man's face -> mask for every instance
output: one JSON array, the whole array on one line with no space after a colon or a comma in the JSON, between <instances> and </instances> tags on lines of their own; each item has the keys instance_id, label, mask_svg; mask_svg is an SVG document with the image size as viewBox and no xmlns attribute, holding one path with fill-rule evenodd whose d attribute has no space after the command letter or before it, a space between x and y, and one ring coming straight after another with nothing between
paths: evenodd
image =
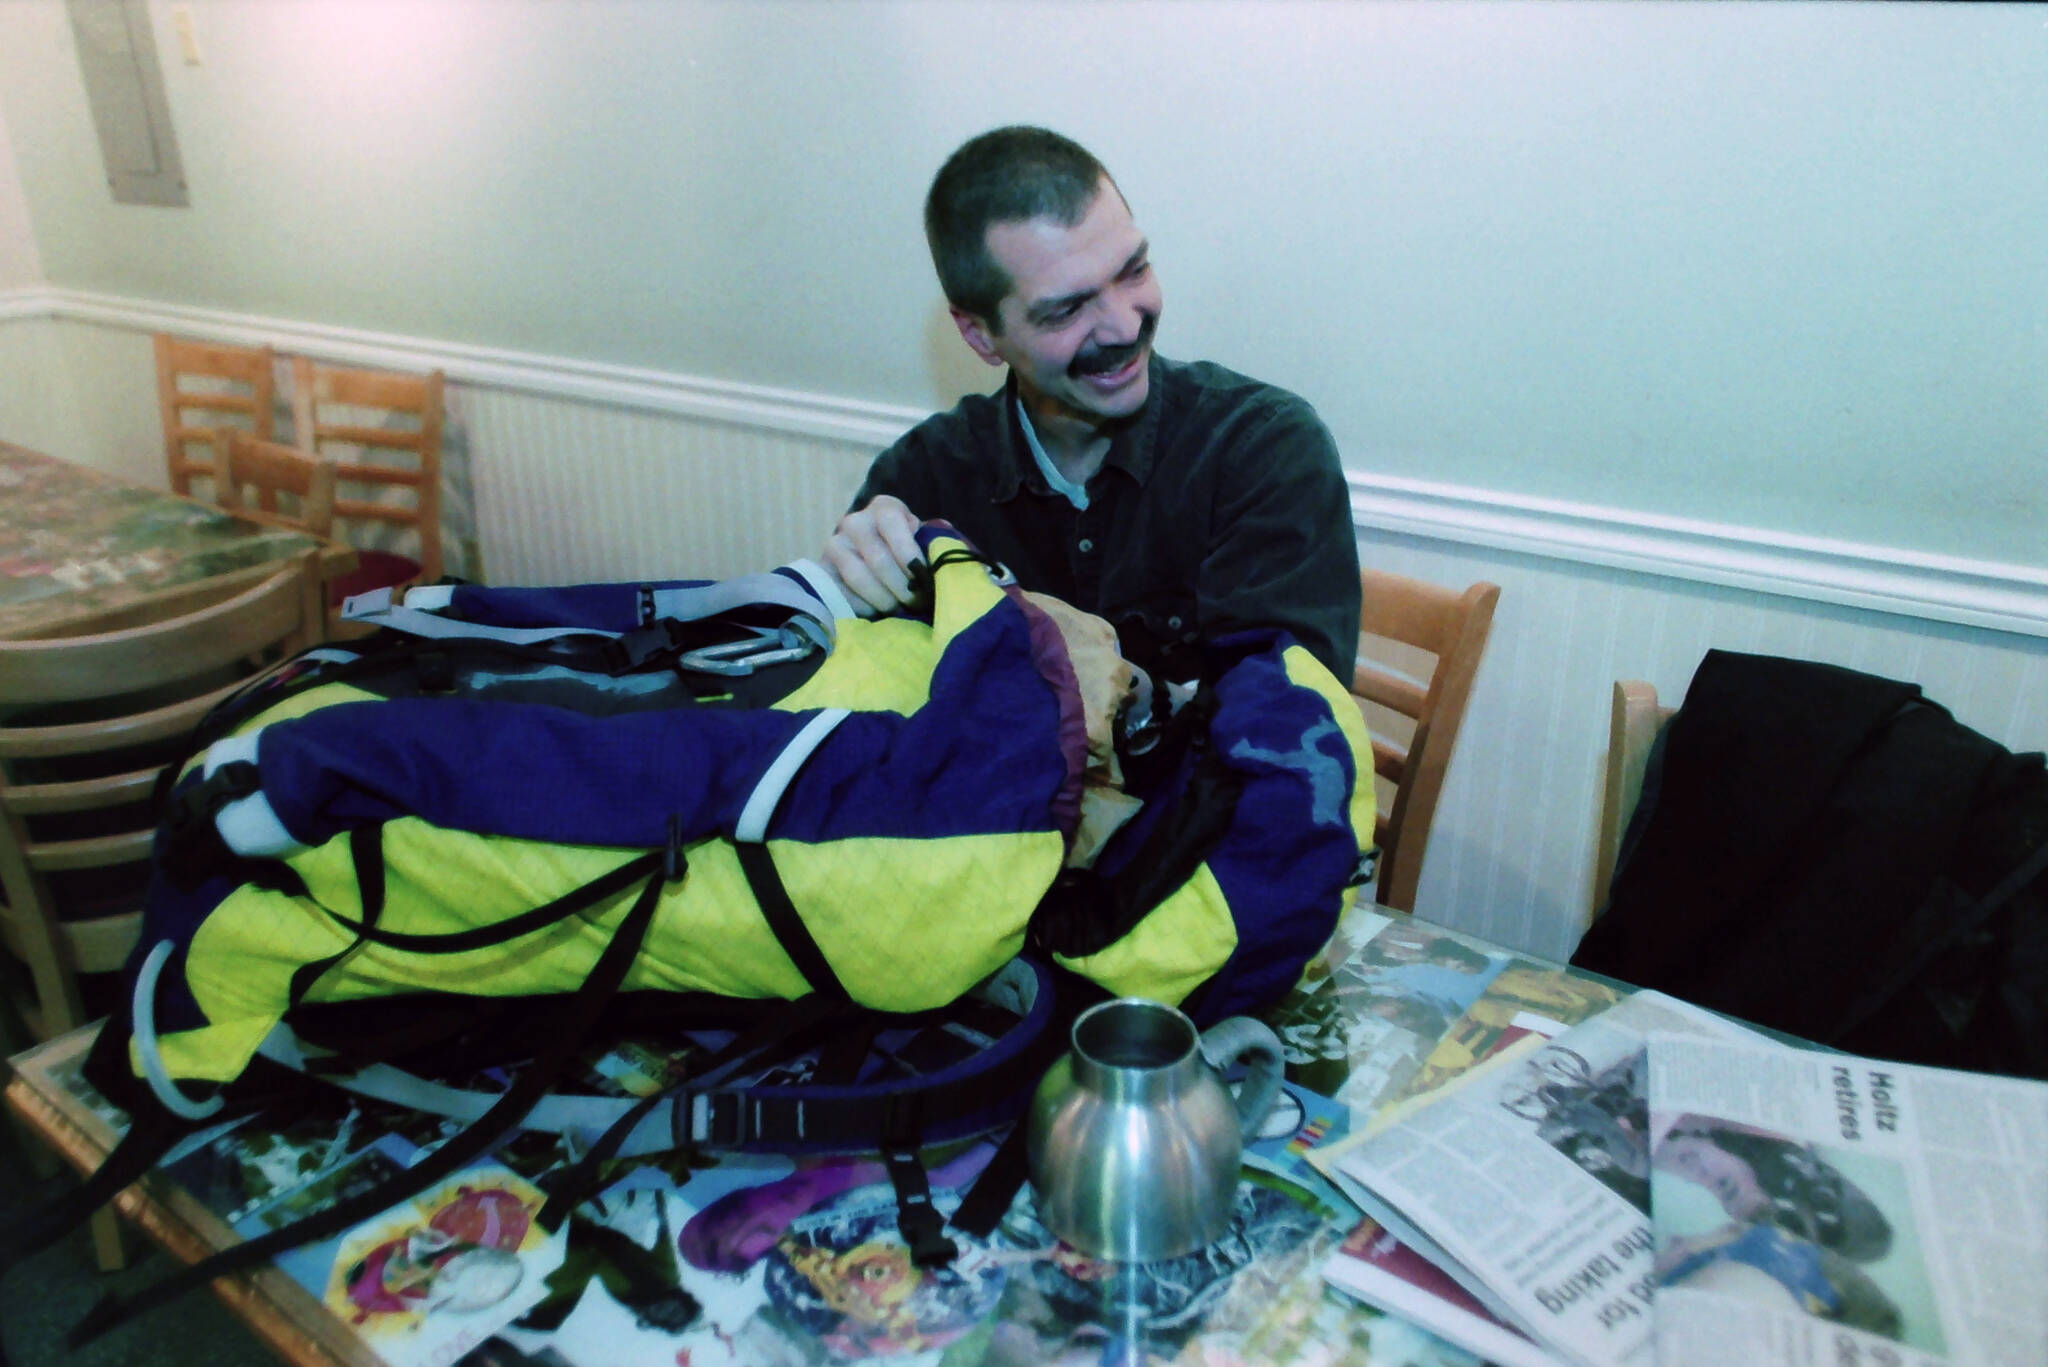
<instances>
[{"instance_id":1,"label":"man's face","mask_svg":"<svg viewBox=\"0 0 2048 1367\"><path fill-rule=\"evenodd\" d=\"M1070 227L1049 218L995 224L986 232L989 253L1011 278L1012 290L998 303L999 333L983 319L956 309L953 316L968 344L990 364L1011 366L1033 418L1060 417L1095 425L1136 414L1148 397L1151 339L1164 303L1148 259L1148 247L1117 190L1106 179L1082 220Z\"/></svg>"}]
</instances>

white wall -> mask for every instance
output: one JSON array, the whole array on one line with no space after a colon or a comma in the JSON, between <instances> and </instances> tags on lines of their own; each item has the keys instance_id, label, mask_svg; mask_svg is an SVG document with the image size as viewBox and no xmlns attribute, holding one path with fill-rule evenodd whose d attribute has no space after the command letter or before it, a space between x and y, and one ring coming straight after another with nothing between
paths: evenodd
<instances>
[{"instance_id":1,"label":"white wall","mask_svg":"<svg viewBox=\"0 0 2048 1367\"><path fill-rule=\"evenodd\" d=\"M40 285L43 281L41 264L30 222L26 197L23 191L3 110L0 110L0 293Z\"/></svg>"},{"instance_id":2,"label":"white wall","mask_svg":"<svg viewBox=\"0 0 2048 1367\"><path fill-rule=\"evenodd\" d=\"M1170 354L1212 356L1300 390L1322 407L1354 468L2019 564L2048 565L2041 477L2048 455L2048 31L2030 6L1405 0L1377 3L826 0L188 0L205 64L182 64L164 3L154 13L194 207L171 211L109 204L58 0L0 4L0 93L52 285L928 408L988 379L948 335L915 223L926 178L958 139L1000 120L1045 120L1089 141L1118 173L1155 244L1171 307L1161 342Z\"/></svg>"}]
</instances>

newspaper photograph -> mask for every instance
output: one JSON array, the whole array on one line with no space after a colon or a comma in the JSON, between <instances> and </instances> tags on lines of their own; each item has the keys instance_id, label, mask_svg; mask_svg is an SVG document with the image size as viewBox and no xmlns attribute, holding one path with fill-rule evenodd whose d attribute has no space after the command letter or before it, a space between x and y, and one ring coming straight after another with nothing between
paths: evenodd
<instances>
[{"instance_id":1,"label":"newspaper photograph","mask_svg":"<svg viewBox=\"0 0 2048 1367\"><path fill-rule=\"evenodd\" d=\"M2048 1357L2048 1211L2048 1084L1881 1062L1773 1044L1657 1037L1651 1042L1650 1069L1658 1361L1666 1367L1708 1367L1768 1361L1799 1367L1853 1363L1881 1367L2040 1366Z\"/></svg>"},{"instance_id":2,"label":"newspaper photograph","mask_svg":"<svg viewBox=\"0 0 2048 1367\"><path fill-rule=\"evenodd\" d=\"M1650 1311L1653 1274L1645 1046L1651 1032L1744 1037L1742 1029L1660 993L1641 991L1546 1042L1530 1041L1423 1099L1393 1123L1332 1155L1326 1170L1401 1242L1443 1268L1491 1312L1566 1360L1592 1365L1649 1363L1654 1353Z\"/></svg>"}]
</instances>

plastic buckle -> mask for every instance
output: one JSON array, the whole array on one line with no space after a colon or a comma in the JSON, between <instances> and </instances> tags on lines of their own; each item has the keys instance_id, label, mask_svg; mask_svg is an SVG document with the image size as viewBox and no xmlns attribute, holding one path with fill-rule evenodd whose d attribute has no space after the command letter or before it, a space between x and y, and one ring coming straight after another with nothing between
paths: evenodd
<instances>
[{"instance_id":1,"label":"plastic buckle","mask_svg":"<svg viewBox=\"0 0 2048 1367\"><path fill-rule=\"evenodd\" d=\"M173 795L165 810L162 867L175 886L189 893L205 879L235 858L220 834L215 820L225 806L262 790L258 766L243 759L224 764L211 775Z\"/></svg>"},{"instance_id":2,"label":"plastic buckle","mask_svg":"<svg viewBox=\"0 0 2048 1367\"><path fill-rule=\"evenodd\" d=\"M619 675L640 667L677 646L676 624L670 619L661 619L649 625L622 634L606 643L603 650L604 663L609 673Z\"/></svg>"},{"instance_id":3,"label":"plastic buckle","mask_svg":"<svg viewBox=\"0 0 2048 1367\"><path fill-rule=\"evenodd\" d=\"M734 1092L718 1092L691 1096L691 1119L690 1134L693 1141L713 1149L735 1149L746 1139L744 1122L744 1095Z\"/></svg>"},{"instance_id":4,"label":"plastic buckle","mask_svg":"<svg viewBox=\"0 0 2048 1367\"><path fill-rule=\"evenodd\" d=\"M340 615L342 619L352 621L374 618L389 612L394 605L394 590L387 586L348 596L344 600Z\"/></svg>"}]
</instances>

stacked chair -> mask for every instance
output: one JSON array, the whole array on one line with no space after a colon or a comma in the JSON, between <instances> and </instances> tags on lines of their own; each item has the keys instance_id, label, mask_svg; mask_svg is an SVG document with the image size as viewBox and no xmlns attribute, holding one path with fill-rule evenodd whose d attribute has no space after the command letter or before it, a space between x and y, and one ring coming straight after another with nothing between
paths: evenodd
<instances>
[{"instance_id":1,"label":"stacked chair","mask_svg":"<svg viewBox=\"0 0 2048 1367\"><path fill-rule=\"evenodd\" d=\"M215 432L241 426L263 440L274 436L275 401L274 352L269 346L254 348L176 338L161 333L154 338L158 391L170 489L190 497L194 478L210 479L214 472L211 462Z\"/></svg>"},{"instance_id":2,"label":"stacked chair","mask_svg":"<svg viewBox=\"0 0 2048 1367\"><path fill-rule=\"evenodd\" d=\"M347 595L414 582L434 583L442 577L441 506L441 448L444 378L441 372L412 376L323 366L301 357L294 359L292 397L296 443L305 452L333 462L341 488L333 512L345 527L362 532L377 524L409 530L415 555L406 555L350 538L359 550L359 569L330 585L331 605L337 607ZM381 414L382 423L366 421Z\"/></svg>"},{"instance_id":3,"label":"stacked chair","mask_svg":"<svg viewBox=\"0 0 2048 1367\"><path fill-rule=\"evenodd\" d=\"M441 371L415 375L345 368L292 357L290 402L294 447L332 472L322 503L304 504L306 476L281 455L276 440L276 355L270 347L242 347L161 336L156 338L158 386L170 486L189 496L195 478L212 480L215 500L228 509L347 540L357 550L358 568L326 584L330 610L338 610L346 597L378 588L437 582L443 574L441 483L445 380ZM240 489L215 478L221 455L235 433L242 439ZM278 493L291 495L285 506L302 511L280 511Z\"/></svg>"},{"instance_id":4,"label":"stacked chair","mask_svg":"<svg viewBox=\"0 0 2048 1367\"><path fill-rule=\"evenodd\" d=\"M323 616L315 553L308 552L233 596L142 624L82 635L0 641L0 936L10 1007L35 1039L55 1038L106 1012L102 997L137 940L159 810L154 798L164 766L176 762L205 713L258 669L318 638ZM103 1266L120 1266L120 1244L110 1211L95 1222L95 1242Z\"/></svg>"}]
</instances>

